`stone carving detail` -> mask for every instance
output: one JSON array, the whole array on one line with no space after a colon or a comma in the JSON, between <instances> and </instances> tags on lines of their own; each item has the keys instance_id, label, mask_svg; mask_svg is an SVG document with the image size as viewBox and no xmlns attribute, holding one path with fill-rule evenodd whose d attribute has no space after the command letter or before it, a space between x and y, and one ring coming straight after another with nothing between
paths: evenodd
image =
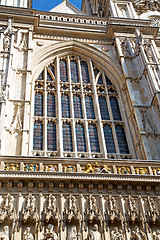
<instances>
[{"instance_id":1,"label":"stone carving detail","mask_svg":"<svg viewBox=\"0 0 160 240\"><path fill-rule=\"evenodd\" d=\"M80 233L77 233L77 230L75 226L74 225L71 229L70 233L68 234L68 238L66 239L71 240L80 240Z\"/></svg>"},{"instance_id":2,"label":"stone carving detail","mask_svg":"<svg viewBox=\"0 0 160 240\"><path fill-rule=\"evenodd\" d=\"M160 240L160 230L157 230L157 231L153 233L153 240Z\"/></svg>"},{"instance_id":3,"label":"stone carving detail","mask_svg":"<svg viewBox=\"0 0 160 240\"><path fill-rule=\"evenodd\" d=\"M151 22L151 26L158 27L160 26L160 19L154 18L156 19L152 19Z\"/></svg>"},{"instance_id":4,"label":"stone carving detail","mask_svg":"<svg viewBox=\"0 0 160 240\"><path fill-rule=\"evenodd\" d=\"M8 130L10 133L11 134L22 132L22 107L20 103L16 103L14 107L14 113L12 121Z\"/></svg>"},{"instance_id":5,"label":"stone carving detail","mask_svg":"<svg viewBox=\"0 0 160 240\"><path fill-rule=\"evenodd\" d=\"M141 213L137 208L135 199L129 195L128 198L129 209L126 214L127 215L127 219L131 222L134 223L136 220L141 221L143 220L142 214Z\"/></svg>"},{"instance_id":6,"label":"stone carving detail","mask_svg":"<svg viewBox=\"0 0 160 240\"><path fill-rule=\"evenodd\" d=\"M134 0L133 5L134 3L135 10L137 11L138 15L139 15L145 12L150 11L160 11L160 4L159 0Z\"/></svg>"},{"instance_id":7,"label":"stone carving detail","mask_svg":"<svg viewBox=\"0 0 160 240\"><path fill-rule=\"evenodd\" d=\"M2 207L0 207L0 223L4 222L3 221L7 219L11 222L17 221L16 220L16 213L13 203L14 205L14 197L10 195L12 194L8 193L4 198L4 206Z\"/></svg>"},{"instance_id":8,"label":"stone carving detail","mask_svg":"<svg viewBox=\"0 0 160 240\"><path fill-rule=\"evenodd\" d=\"M140 230L138 226L135 226L134 230L131 232L131 235L130 240L146 240L147 238L146 239L146 234L142 231Z\"/></svg>"},{"instance_id":9,"label":"stone carving detail","mask_svg":"<svg viewBox=\"0 0 160 240\"><path fill-rule=\"evenodd\" d=\"M8 226L4 226L3 230L4 231L0 232L0 239L5 240L9 240L9 227Z\"/></svg>"},{"instance_id":10,"label":"stone carving detail","mask_svg":"<svg viewBox=\"0 0 160 240\"><path fill-rule=\"evenodd\" d=\"M128 39L126 39L122 41L121 44L122 51L125 58L131 59L133 56L131 55L133 55L130 48L128 43Z\"/></svg>"},{"instance_id":11,"label":"stone carving detail","mask_svg":"<svg viewBox=\"0 0 160 240\"><path fill-rule=\"evenodd\" d=\"M27 33L22 33L21 40L18 47L19 52L24 51L24 52L28 50L28 38Z\"/></svg>"},{"instance_id":12,"label":"stone carving detail","mask_svg":"<svg viewBox=\"0 0 160 240\"><path fill-rule=\"evenodd\" d=\"M103 165L101 168L98 163L99 162L95 162L93 166L89 163L85 166L87 167L82 167L82 171L85 173L111 173L111 168L106 165Z\"/></svg>"},{"instance_id":13,"label":"stone carving detail","mask_svg":"<svg viewBox=\"0 0 160 240\"><path fill-rule=\"evenodd\" d=\"M50 193L47 199L47 203L45 208L44 209L45 221L48 222L51 220L58 221L59 221L59 209L57 209L57 205L55 196L54 196L51 194Z\"/></svg>"},{"instance_id":14,"label":"stone carving detail","mask_svg":"<svg viewBox=\"0 0 160 240\"><path fill-rule=\"evenodd\" d=\"M96 221L100 222L101 227L102 225L103 220L104 222L103 216L101 211L97 206L97 202L95 197L90 194L88 198L88 207L86 211L87 216L90 223L94 222L92 221L94 220L98 220Z\"/></svg>"},{"instance_id":15,"label":"stone carving detail","mask_svg":"<svg viewBox=\"0 0 160 240\"><path fill-rule=\"evenodd\" d=\"M114 228L111 233L111 240L123 240L124 238L123 237L122 230L118 230L118 227L114 227Z\"/></svg>"},{"instance_id":16,"label":"stone carving detail","mask_svg":"<svg viewBox=\"0 0 160 240\"><path fill-rule=\"evenodd\" d=\"M12 29L12 18L9 18L8 21L8 25L6 29L4 31L3 47L3 49L6 53L7 52L10 50L11 37L13 32Z\"/></svg>"},{"instance_id":17,"label":"stone carving detail","mask_svg":"<svg viewBox=\"0 0 160 240\"><path fill-rule=\"evenodd\" d=\"M4 72L2 69L0 72L0 101L2 101L2 102L6 100L6 90L5 92L6 86L4 82Z\"/></svg>"},{"instance_id":18,"label":"stone carving detail","mask_svg":"<svg viewBox=\"0 0 160 240\"><path fill-rule=\"evenodd\" d=\"M96 223L94 226L94 230L90 230L88 236L88 240L101 240L102 239L101 236L100 232L98 230L98 226Z\"/></svg>"},{"instance_id":19,"label":"stone carving detail","mask_svg":"<svg viewBox=\"0 0 160 240\"><path fill-rule=\"evenodd\" d=\"M27 222L29 220L36 222L38 225L40 220L40 219L38 211L35 207L35 203L36 199L35 198L32 194L33 193L29 193L27 197L26 198L26 204L25 208L23 207L21 212L22 214L22 218L23 222Z\"/></svg>"},{"instance_id":20,"label":"stone carving detail","mask_svg":"<svg viewBox=\"0 0 160 240\"><path fill-rule=\"evenodd\" d=\"M33 234L30 232L30 227L26 227L28 228L24 231L23 236L23 240L34 240Z\"/></svg>"},{"instance_id":21,"label":"stone carving detail","mask_svg":"<svg viewBox=\"0 0 160 240\"><path fill-rule=\"evenodd\" d=\"M113 196L109 195L108 200L108 205L109 205L107 210L106 211L107 217L108 215L108 222L109 220L112 224L116 219L118 222L122 222L123 221L123 217L121 212L118 208L116 199Z\"/></svg>"},{"instance_id":22,"label":"stone carving detail","mask_svg":"<svg viewBox=\"0 0 160 240\"><path fill-rule=\"evenodd\" d=\"M44 235L44 239L47 240L57 240L58 238L58 237L55 231L54 230L54 226L51 224L49 224Z\"/></svg>"},{"instance_id":23,"label":"stone carving detail","mask_svg":"<svg viewBox=\"0 0 160 240\"><path fill-rule=\"evenodd\" d=\"M159 212L156 207L155 204L154 200L153 200L149 195L147 199L148 201L148 206L149 210L147 211L146 212L146 218L151 222L155 224L157 222L155 221L159 219Z\"/></svg>"},{"instance_id":24,"label":"stone carving detail","mask_svg":"<svg viewBox=\"0 0 160 240\"><path fill-rule=\"evenodd\" d=\"M68 198L68 206L65 210L65 215L66 213L68 222L71 222L72 219L77 220L79 222L81 222L82 218L80 211L77 207L76 199L71 193Z\"/></svg>"},{"instance_id":25,"label":"stone carving detail","mask_svg":"<svg viewBox=\"0 0 160 240\"><path fill-rule=\"evenodd\" d=\"M146 40L144 40L143 47L148 60L150 63L153 63L154 61L151 49L151 45L150 42L149 42Z\"/></svg>"},{"instance_id":26,"label":"stone carving detail","mask_svg":"<svg viewBox=\"0 0 160 240\"><path fill-rule=\"evenodd\" d=\"M147 109L141 109L140 111L142 118L142 122L144 131L145 131L147 136L151 136L152 138L156 138L157 136L157 131L156 131L152 121L150 121L149 115Z\"/></svg>"}]
</instances>

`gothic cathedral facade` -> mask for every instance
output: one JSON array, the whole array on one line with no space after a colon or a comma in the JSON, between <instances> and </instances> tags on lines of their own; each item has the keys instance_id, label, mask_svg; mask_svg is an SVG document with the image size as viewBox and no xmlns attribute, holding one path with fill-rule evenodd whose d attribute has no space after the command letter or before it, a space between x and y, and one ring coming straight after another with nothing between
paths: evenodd
<instances>
[{"instance_id":1,"label":"gothic cathedral facade","mask_svg":"<svg viewBox=\"0 0 160 240\"><path fill-rule=\"evenodd\" d=\"M68 0L64 1L49 11L39 11L32 8L32 0L0 0L0 7L0 184L0 239L9 240L160 240L160 30L160 0L82 0L81 11L72 5Z\"/></svg>"}]
</instances>

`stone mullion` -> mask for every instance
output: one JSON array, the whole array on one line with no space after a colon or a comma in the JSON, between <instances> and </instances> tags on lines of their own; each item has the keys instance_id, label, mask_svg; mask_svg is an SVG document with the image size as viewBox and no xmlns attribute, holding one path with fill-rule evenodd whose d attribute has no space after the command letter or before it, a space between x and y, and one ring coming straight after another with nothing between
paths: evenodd
<instances>
[{"instance_id":1,"label":"stone mullion","mask_svg":"<svg viewBox=\"0 0 160 240\"><path fill-rule=\"evenodd\" d=\"M44 138L43 139L43 150L45 151L45 155L46 155L47 147L47 83L46 85L47 77L47 68L45 68L44 71L44 103L43 101L44 112L43 125L44 123L43 134Z\"/></svg>"},{"instance_id":2,"label":"stone mullion","mask_svg":"<svg viewBox=\"0 0 160 240\"><path fill-rule=\"evenodd\" d=\"M116 149L116 153L118 153L120 158L120 154L119 146L117 138L116 130L115 129L115 125L114 123L112 111L110 103L110 98L108 94L108 90L107 86L106 81L104 81L105 85L105 89L106 95L107 104L109 115L110 121L112 122L108 122L111 124L109 124L111 127L114 141L115 149Z\"/></svg>"},{"instance_id":3,"label":"stone mullion","mask_svg":"<svg viewBox=\"0 0 160 240\"><path fill-rule=\"evenodd\" d=\"M89 135L88 128L87 117L85 105L85 99L84 95L83 86L82 76L81 69L80 61L78 58L79 77L81 85L81 90L82 94L81 95L82 107L83 119L85 120L84 123L85 141L86 139L86 150L88 153L91 152L90 149L90 144Z\"/></svg>"},{"instance_id":4,"label":"stone mullion","mask_svg":"<svg viewBox=\"0 0 160 240\"><path fill-rule=\"evenodd\" d=\"M60 82L60 72L59 59L57 56L56 61L56 71L57 93L56 97L57 99L57 106L56 110L57 122L57 150L59 153L60 157L64 156L63 155L63 145L62 128L62 124L61 117L62 119L61 106L61 99Z\"/></svg>"},{"instance_id":5,"label":"stone mullion","mask_svg":"<svg viewBox=\"0 0 160 240\"><path fill-rule=\"evenodd\" d=\"M93 67L91 59L90 58L89 63L91 78L90 78L91 80L93 92L93 98L94 110L96 110L95 113L96 118L97 122L98 129L97 130L98 134L98 138L100 147L100 152L102 152L103 157L106 158L107 158L107 154L105 140L104 136L103 129L101 121L101 113L100 113L98 97L97 92L96 83L94 74Z\"/></svg>"},{"instance_id":6,"label":"stone mullion","mask_svg":"<svg viewBox=\"0 0 160 240\"><path fill-rule=\"evenodd\" d=\"M73 96L72 88L71 75L70 63L70 59L68 55L67 63L68 61L68 77L70 88L70 98L69 96L70 102L70 108L71 112L70 110L71 116L71 122L72 136L73 152L77 153L76 137L75 123L74 114Z\"/></svg>"}]
</instances>

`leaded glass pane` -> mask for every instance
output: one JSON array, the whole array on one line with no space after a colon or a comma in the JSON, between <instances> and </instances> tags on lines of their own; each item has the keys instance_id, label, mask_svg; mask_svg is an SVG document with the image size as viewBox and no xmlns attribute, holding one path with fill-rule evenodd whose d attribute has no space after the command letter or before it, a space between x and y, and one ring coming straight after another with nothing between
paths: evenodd
<instances>
[{"instance_id":1,"label":"leaded glass pane","mask_svg":"<svg viewBox=\"0 0 160 240\"><path fill-rule=\"evenodd\" d=\"M90 142L91 152L100 152L99 143L98 137L97 130L96 126L94 124L90 124L88 127L89 133Z\"/></svg>"},{"instance_id":2,"label":"leaded glass pane","mask_svg":"<svg viewBox=\"0 0 160 240\"><path fill-rule=\"evenodd\" d=\"M47 96L47 116L50 117L55 117L56 116L55 101L55 97L53 93L49 93Z\"/></svg>"},{"instance_id":3,"label":"leaded glass pane","mask_svg":"<svg viewBox=\"0 0 160 240\"><path fill-rule=\"evenodd\" d=\"M108 85L112 85L112 84L108 77L105 75L106 83Z\"/></svg>"},{"instance_id":4,"label":"leaded glass pane","mask_svg":"<svg viewBox=\"0 0 160 240\"><path fill-rule=\"evenodd\" d=\"M81 61L81 67L82 79L83 83L88 84L90 82L89 75L88 66L86 62L85 61Z\"/></svg>"},{"instance_id":5,"label":"leaded glass pane","mask_svg":"<svg viewBox=\"0 0 160 240\"><path fill-rule=\"evenodd\" d=\"M72 134L71 127L69 123L64 123L63 126L63 147L64 151L71 152L73 151L72 140Z\"/></svg>"},{"instance_id":6,"label":"leaded glass pane","mask_svg":"<svg viewBox=\"0 0 160 240\"><path fill-rule=\"evenodd\" d=\"M44 76L44 71L42 71L38 77L38 80L43 80Z\"/></svg>"},{"instance_id":7,"label":"leaded glass pane","mask_svg":"<svg viewBox=\"0 0 160 240\"><path fill-rule=\"evenodd\" d=\"M47 70L47 81L52 81L53 80L49 72Z\"/></svg>"},{"instance_id":8,"label":"leaded glass pane","mask_svg":"<svg viewBox=\"0 0 160 240\"><path fill-rule=\"evenodd\" d=\"M77 124L76 127L76 137L77 147L77 151L82 152L86 152L86 144L85 139L84 126L81 124Z\"/></svg>"},{"instance_id":9,"label":"leaded glass pane","mask_svg":"<svg viewBox=\"0 0 160 240\"><path fill-rule=\"evenodd\" d=\"M63 82L68 82L67 66L67 64L66 60L60 60L60 80Z\"/></svg>"},{"instance_id":10,"label":"leaded glass pane","mask_svg":"<svg viewBox=\"0 0 160 240\"><path fill-rule=\"evenodd\" d=\"M127 142L123 126L119 125L116 126L116 131L119 147L120 153L123 154L129 154L129 151Z\"/></svg>"},{"instance_id":11,"label":"leaded glass pane","mask_svg":"<svg viewBox=\"0 0 160 240\"><path fill-rule=\"evenodd\" d=\"M34 108L34 115L37 116L43 116L43 94L38 92L39 93L35 93L35 97Z\"/></svg>"},{"instance_id":12,"label":"leaded glass pane","mask_svg":"<svg viewBox=\"0 0 160 240\"><path fill-rule=\"evenodd\" d=\"M47 150L50 151L56 151L56 126L54 122L49 122L47 126Z\"/></svg>"},{"instance_id":13,"label":"leaded glass pane","mask_svg":"<svg viewBox=\"0 0 160 240\"><path fill-rule=\"evenodd\" d=\"M73 83L78 83L79 81L78 71L77 62L75 60L71 60L70 64L71 74L71 79Z\"/></svg>"},{"instance_id":14,"label":"leaded glass pane","mask_svg":"<svg viewBox=\"0 0 160 240\"><path fill-rule=\"evenodd\" d=\"M87 119L95 119L95 115L94 110L93 101L92 97L88 96L85 97L85 102L87 117Z\"/></svg>"},{"instance_id":15,"label":"leaded glass pane","mask_svg":"<svg viewBox=\"0 0 160 240\"><path fill-rule=\"evenodd\" d=\"M33 150L43 150L43 126L42 122L38 121L37 120L34 124L34 130L33 137L34 135L33 140Z\"/></svg>"},{"instance_id":16,"label":"leaded glass pane","mask_svg":"<svg viewBox=\"0 0 160 240\"><path fill-rule=\"evenodd\" d=\"M49 67L48 67L51 71L53 74L54 76L55 74L55 69L53 65L49 65Z\"/></svg>"},{"instance_id":17,"label":"leaded glass pane","mask_svg":"<svg viewBox=\"0 0 160 240\"><path fill-rule=\"evenodd\" d=\"M101 115L102 120L109 120L109 116L108 109L105 97L101 96L99 98L99 103Z\"/></svg>"},{"instance_id":18,"label":"leaded glass pane","mask_svg":"<svg viewBox=\"0 0 160 240\"><path fill-rule=\"evenodd\" d=\"M104 125L104 129L103 127L105 139L107 151L109 153L116 153L114 142L113 137L112 130L110 126L108 125Z\"/></svg>"},{"instance_id":19,"label":"leaded glass pane","mask_svg":"<svg viewBox=\"0 0 160 240\"><path fill-rule=\"evenodd\" d=\"M62 113L62 117L65 118L70 118L70 105L69 96L67 95L62 95L61 99Z\"/></svg>"},{"instance_id":20,"label":"leaded glass pane","mask_svg":"<svg viewBox=\"0 0 160 240\"><path fill-rule=\"evenodd\" d=\"M94 72L95 78L99 72L100 71L96 68L95 67Z\"/></svg>"},{"instance_id":21,"label":"leaded glass pane","mask_svg":"<svg viewBox=\"0 0 160 240\"><path fill-rule=\"evenodd\" d=\"M80 96L74 95L73 97L74 111L74 117L77 118L81 118L82 119L83 118L82 111L81 99Z\"/></svg>"},{"instance_id":22,"label":"leaded glass pane","mask_svg":"<svg viewBox=\"0 0 160 240\"><path fill-rule=\"evenodd\" d=\"M101 85L102 83L103 85L103 82L102 73L99 77L98 82L97 83Z\"/></svg>"},{"instance_id":23,"label":"leaded glass pane","mask_svg":"<svg viewBox=\"0 0 160 240\"><path fill-rule=\"evenodd\" d=\"M122 121L120 112L118 102L116 97L110 97L110 101L113 117L114 120L120 120L121 122L121 119Z\"/></svg>"}]
</instances>

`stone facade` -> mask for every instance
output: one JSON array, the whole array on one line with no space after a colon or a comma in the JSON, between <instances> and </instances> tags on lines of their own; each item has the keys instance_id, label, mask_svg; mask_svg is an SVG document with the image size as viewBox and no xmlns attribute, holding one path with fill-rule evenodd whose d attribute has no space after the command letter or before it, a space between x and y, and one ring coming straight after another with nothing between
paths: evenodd
<instances>
[{"instance_id":1,"label":"stone facade","mask_svg":"<svg viewBox=\"0 0 160 240\"><path fill-rule=\"evenodd\" d=\"M31 1L0 1L0 114L0 190L0 239L9 240L45 240L49 239L70 240L138 240L142 239L155 240L160 239L160 187L159 183L160 173L160 73L159 65L160 61L160 11L159 1L125 0L82 0L82 13L70 4L64 3L49 12L39 11L29 8L33 5ZM64 147L64 136L63 127L65 123L71 130L71 140L73 147L66 151ZM84 129L84 139L86 149L82 152L78 148L78 141L76 129L77 125ZM70 117L63 116L62 112L61 97L66 94L69 98ZM82 116L79 120L74 114L74 95L81 97ZM55 116L48 115L48 93L52 93L56 99ZM93 110L96 116L92 119L87 119L86 95L93 100ZM40 147L36 148L34 144L35 138L34 123L41 123ZM48 147L48 129L49 123L57 127L51 139L55 143L55 149ZM108 112L108 118L103 120L102 111L99 101L100 96L107 100ZM42 107L44 113L40 116L35 113L36 103L35 96L43 96ZM99 151L94 149L95 142L91 141L89 126L96 127ZM65 61L68 81L62 81L60 61ZM115 109L119 118L115 120L111 98L119 99ZM90 82L84 83L83 76L84 66L88 66L88 78ZM71 62L78 64L73 73L71 67ZM59 13L61 7L65 4L65 12ZM79 82L72 82L72 77L79 78ZM105 135L104 126L108 126L109 130ZM116 130L120 128L121 134Z\"/></svg>"}]
</instances>

